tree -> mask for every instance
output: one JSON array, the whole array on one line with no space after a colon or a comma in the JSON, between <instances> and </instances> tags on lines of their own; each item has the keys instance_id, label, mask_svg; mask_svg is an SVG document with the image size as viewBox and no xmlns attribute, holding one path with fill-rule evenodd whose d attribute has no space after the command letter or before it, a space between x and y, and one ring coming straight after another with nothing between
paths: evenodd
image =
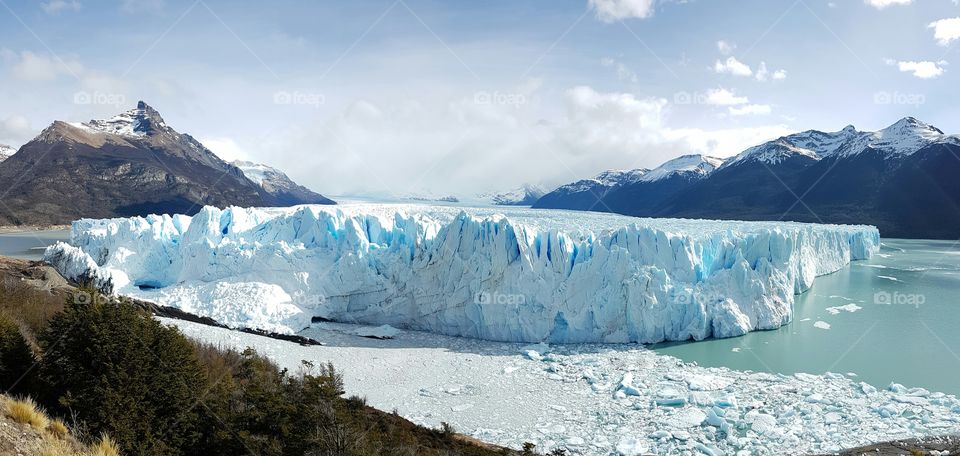
<instances>
[{"instance_id":1,"label":"tree","mask_svg":"<svg viewBox=\"0 0 960 456\"><path fill-rule=\"evenodd\" d=\"M0 388L8 393L17 395L30 393L34 386L35 378L34 364L35 360L32 352L21 332L19 326L12 320L0 314Z\"/></svg>"},{"instance_id":2,"label":"tree","mask_svg":"<svg viewBox=\"0 0 960 456\"><path fill-rule=\"evenodd\" d=\"M193 347L179 331L162 325L146 313L129 304L93 299L89 305L68 301L64 312L54 317L39 341L44 353L41 365L41 380L49 397L47 403L56 404L62 414L67 415L75 413L94 436L104 431L116 440L125 454L178 454L192 447L197 440L198 405L205 381Z\"/></svg>"}]
</instances>

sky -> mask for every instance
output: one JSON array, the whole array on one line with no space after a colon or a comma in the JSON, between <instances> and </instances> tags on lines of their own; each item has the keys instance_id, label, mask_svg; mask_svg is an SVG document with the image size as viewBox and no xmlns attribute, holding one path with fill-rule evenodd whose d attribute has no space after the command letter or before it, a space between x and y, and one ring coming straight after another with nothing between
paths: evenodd
<instances>
[{"instance_id":1,"label":"sky","mask_svg":"<svg viewBox=\"0 0 960 456\"><path fill-rule=\"evenodd\" d=\"M879 129L912 115L949 133L960 133L960 110L956 101L960 63L960 6L956 0L497 0L482 1L386 0L236 2L215 0L0 0L0 143L22 146L54 120L79 121L109 117L145 101L159 111L173 128L196 137L225 160L246 159L278 167L299 182L327 195L468 195L509 189L528 183L551 187L613 169L651 168L688 152L730 157L752 145L803 129L838 130L849 124L865 130Z\"/></svg>"}]
</instances>

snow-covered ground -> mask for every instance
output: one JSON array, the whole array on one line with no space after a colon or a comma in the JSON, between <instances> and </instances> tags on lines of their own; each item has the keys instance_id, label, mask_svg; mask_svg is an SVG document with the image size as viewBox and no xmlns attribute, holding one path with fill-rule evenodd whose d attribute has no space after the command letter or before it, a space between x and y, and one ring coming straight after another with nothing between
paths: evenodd
<instances>
[{"instance_id":1,"label":"snow-covered ground","mask_svg":"<svg viewBox=\"0 0 960 456\"><path fill-rule=\"evenodd\" d=\"M540 451L563 447L572 455L649 454L771 455L822 453L901 437L955 433L960 431L960 402L955 397L894 384L880 388L858 382L854 375L778 375L700 367L658 354L639 345L533 345L493 342L398 330L392 339L379 340L356 336L374 329L326 322L301 332L328 345L305 347L292 343L183 321L161 319L182 329L185 335L227 347L252 347L294 371L305 361L334 363L344 374L347 393L366 396L372 406L387 411L395 410L416 423L435 427L446 421L461 432L485 441L518 448L525 441L537 444Z\"/></svg>"},{"instance_id":2,"label":"snow-covered ground","mask_svg":"<svg viewBox=\"0 0 960 456\"><path fill-rule=\"evenodd\" d=\"M737 336L753 330L777 328L792 321L794 296L808 289L816 277L839 270L853 260L869 258L879 247L879 235L875 227L764 222L646 219L607 214L504 208L458 208L423 205L356 204L340 206L304 206L280 209L204 208L197 215L78 221L73 224L71 246L62 244L49 248L47 259L69 278L84 277L112 283L115 291L211 318L232 327L249 327L287 333L299 331L315 316L343 322L374 324L500 341L579 343L652 342Z\"/></svg>"}]
</instances>

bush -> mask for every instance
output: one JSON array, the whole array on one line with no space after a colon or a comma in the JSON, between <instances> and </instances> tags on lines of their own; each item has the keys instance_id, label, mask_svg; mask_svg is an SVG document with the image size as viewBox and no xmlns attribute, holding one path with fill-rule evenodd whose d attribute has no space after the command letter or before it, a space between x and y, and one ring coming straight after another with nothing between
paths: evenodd
<instances>
[{"instance_id":1,"label":"bush","mask_svg":"<svg viewBox=\"0 0 960 456\"><path fill-rule=\"evenodd\" d=\"M44 353L41 365L41 379L48 402L64 415L75 414L93 434L105 433L115 438L118 446L125 454L177 454L192 447L198 437L196 433L198 418L195 408L198 393L203 391L204 379L192 345L176 330L162 325L147 314L129 305L111 303L98 299L89 304L68 303L63 313L54 317L40 340Z\"/></svg>"},{"instance_id":2,"label":"bush","mask_svg":"<svg viewBox=\"0 0 960 456\"><path fill-rule=\"evenodd\" d=\"M27 424L39 431L43 430L47 427L49 420L44 411L40 409L34 401L30 398L25 398L21 399L8 399L6 402L6 415L19 424Z\"/></svg>"},{"instance_id":3,"label":"bush","mask_svg":"<svg viewBox=\"0 0 960 456\"><path fill-rule=\"evenodd\" d=\"M33 390L35 381L34 368L35 360L32 352L18 325L11 319L0 314L0 387L4 391L14 394L23 394Z\"/></svg>"}]
</instances>

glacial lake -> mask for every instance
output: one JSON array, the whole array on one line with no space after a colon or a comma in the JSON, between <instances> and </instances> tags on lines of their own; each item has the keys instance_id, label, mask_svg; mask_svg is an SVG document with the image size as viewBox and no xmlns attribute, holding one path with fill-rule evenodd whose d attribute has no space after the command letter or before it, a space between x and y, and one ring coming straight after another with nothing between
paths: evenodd
<instances>
[{"instance_id":1,"label":"glacial lake","mask_svg":"<svg viewBox=\"0 0 960 456\"><path fill-rule=\"evenodd\" d=\"M741 337L659 345L652 347L660 353L705 366L790 374L801 372L820 374L825 372L854 373L861 380L882 388L892 382L960 395L960 272L960 243L949 241L883 239L881 251L870 260L856 262L838 272L817 278L812 288L796 298L794 322L777 330L753 332ZM41 259L44 247L57 241L69 241L69 230L0 233L0 255L35 260Z\"/></svg>"},{"instance_id":2,"label":"glacial lake","mask_svg":"<svg viewBox=\"0 0 960 456\"><path fill-rule=\"evenodd\" d=\"M741 337L686 343L663 344L652 348L661 353L706 366L789 374L800 372L819 374L826 372L855 373L860 380L882 388L895 381L907 386L960 395L960 245L953 241L883 239L881 251L870 260L854 262L848 267L833 274L817 278L812 288L796 298L794 322L777 330L753 332Z\"/></svg>"},{"instance_id":3,"label":"glacial lake","mask_svg":"<svg viewBox=\"0 0 960 456\"><path fill-rule=\"evenodd\" d=\"M70 235L70 231L68 230L51 230L37 231L37 230L14 232L6 232L0 233L0 255L29 260L41 260L45 247L59 241L69 242Z\"/></svg>"}]
</instances>

